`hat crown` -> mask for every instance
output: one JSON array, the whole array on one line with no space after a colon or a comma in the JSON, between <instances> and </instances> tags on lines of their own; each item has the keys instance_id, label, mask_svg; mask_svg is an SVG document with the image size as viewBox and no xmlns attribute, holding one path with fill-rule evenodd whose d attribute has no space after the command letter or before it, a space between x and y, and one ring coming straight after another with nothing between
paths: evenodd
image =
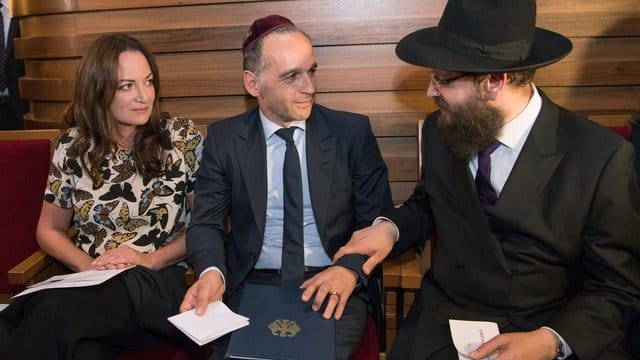
<instances>
[{"instance_id":1,"label":"hat crown","mask_svg":"<svg viewBox=\"0 0 640 360\"><path fill-rule=\"evenodd\" d=\"M449 0L440 19L438 26L419 29L407 35L399 41L396 47L396 53L399 58L409 63L430 68L470 73L505 72L523 71L548 65L561 59L572 50L571 41L563 35L535 26L536 16L536 0Z\"/></svg>"},{"instance_id":2,"label":"hat crown","mask_svg":"<svg viewBox=\"0 0 640 360\"><path fill-rule=\"evenodd\" d=\"M529 55L535 34L536 4L534 0L450 0L446 6L435 34L436 40L444 46L452 50L473 55L496 59L517 61L526 59Z\"/></svg>"},{"instance_id":3,"label":"hat crown","mask_svg":"<svg viewBox=\"0 0 640 360\"><path fill-rule=\"evenodd\" d=\"M245 35L242 45L242 52L244 53L248 46L266 36L270 33L279 28L287 26L295 27L294 23L287 18L277 14L273 14L262 18L256 19L251 26Z\"/></svg>"}]
</instances>

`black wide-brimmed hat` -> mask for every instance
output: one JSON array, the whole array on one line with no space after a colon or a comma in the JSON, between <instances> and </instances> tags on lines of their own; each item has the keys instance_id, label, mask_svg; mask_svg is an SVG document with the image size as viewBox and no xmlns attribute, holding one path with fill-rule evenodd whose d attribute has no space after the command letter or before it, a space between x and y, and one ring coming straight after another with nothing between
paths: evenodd
<instances>
[{"instance_id":1,"label":"black wide-brimmed hat","mask_svg":"<svg viewBox=\"0 0 640 360\"><path fill-rule=\"evenodd\" d=\"M504 72L512 72L537 68L551 64L561 59L571 51L572 45L569 39L557 33L536 27L536 4L534 0L449 0L440 19L438 26L418 30L404 37L396 46L396 54L402 60L415 65L437 69L469 73Z\"/></svg>"}]
</instances>

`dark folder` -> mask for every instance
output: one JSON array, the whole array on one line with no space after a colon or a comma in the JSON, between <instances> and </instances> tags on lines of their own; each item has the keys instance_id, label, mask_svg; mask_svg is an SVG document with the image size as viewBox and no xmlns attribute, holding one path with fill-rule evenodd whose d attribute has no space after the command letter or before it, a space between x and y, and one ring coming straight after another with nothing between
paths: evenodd
<instances>
[{"instance_id":1,"label":"dark folder","mask_svg":"<svg viewBox=\"0 0 640 360\"><path fill-rule=\"evenodd\" d=\"M286 287L251 284L247 284L244 290L238 313L250 318L250 325L237 330L232 333L230 341L226 354L226 359L251 359L290 360L311 359L326 360L335 359L335 331L333 319L327 320L322 317L322 312L314 312L311 308L311 301L305 304L301 299L302 290L294 287Z\"/></svg>"}]
</instances>

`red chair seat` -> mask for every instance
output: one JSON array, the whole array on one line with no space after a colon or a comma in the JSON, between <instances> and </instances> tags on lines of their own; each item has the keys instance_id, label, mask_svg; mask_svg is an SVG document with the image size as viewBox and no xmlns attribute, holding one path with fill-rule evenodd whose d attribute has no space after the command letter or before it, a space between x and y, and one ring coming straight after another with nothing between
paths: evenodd
<instances>
[{"instance_id":1,"label":"red chair seat","mask_svg":"<svg viewBox=\"0 0 640 360\"><path fill-rule=\"evenodd\" d=\"M380 360L380 345L376 323L371 314L367 315L367 322L365 327L365 331L363 339L358 349L354 355L354 360Z\"/></svg>"},{"instance_id":2,"label":"red chair seat","mask_svg":"<svg viewBox=\"0 0 640 360\"><path fill-rule=\"evenodd\" d=\"M619 135L625 139L629 139L631 131L631 129L627 126L609 126L608 128Z\"/></svg>"}]
</instances>

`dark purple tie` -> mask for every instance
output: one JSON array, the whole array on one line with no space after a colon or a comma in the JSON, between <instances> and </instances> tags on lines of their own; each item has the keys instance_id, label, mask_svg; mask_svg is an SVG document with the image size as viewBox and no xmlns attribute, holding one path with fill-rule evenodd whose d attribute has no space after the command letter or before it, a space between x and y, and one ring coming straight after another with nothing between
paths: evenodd
<instances>
[{"instance_id":1,"label":"dark purple tie","mask_svg":"<svg viewBox=\"0 0 640 360\"><path fill-rule=\"evenodd\" d=\"M497 195L490 182L491 166L490 154L500 145L499 141L482 149L478 154L478 169L475 180L476 185L482 206L487 213L494 205L497 199Z\"/></svg>"},{"instance_id":2,"label":"dark purple tie","mask_svg":"<svg viewBox=\"0 0 640 360\"><path fill-rule=\"evenodd\" d=\"M283 243L281 271L281 280L282 284L288 284L296 286L300 285L304 279L304 245L303 222L303 197L301 173L299 155L293 139L293 134L296 127L278 129L275 133L286 141L286 148L283 167L284 211L284 220Z\"/></svg>"}]
</instances>

